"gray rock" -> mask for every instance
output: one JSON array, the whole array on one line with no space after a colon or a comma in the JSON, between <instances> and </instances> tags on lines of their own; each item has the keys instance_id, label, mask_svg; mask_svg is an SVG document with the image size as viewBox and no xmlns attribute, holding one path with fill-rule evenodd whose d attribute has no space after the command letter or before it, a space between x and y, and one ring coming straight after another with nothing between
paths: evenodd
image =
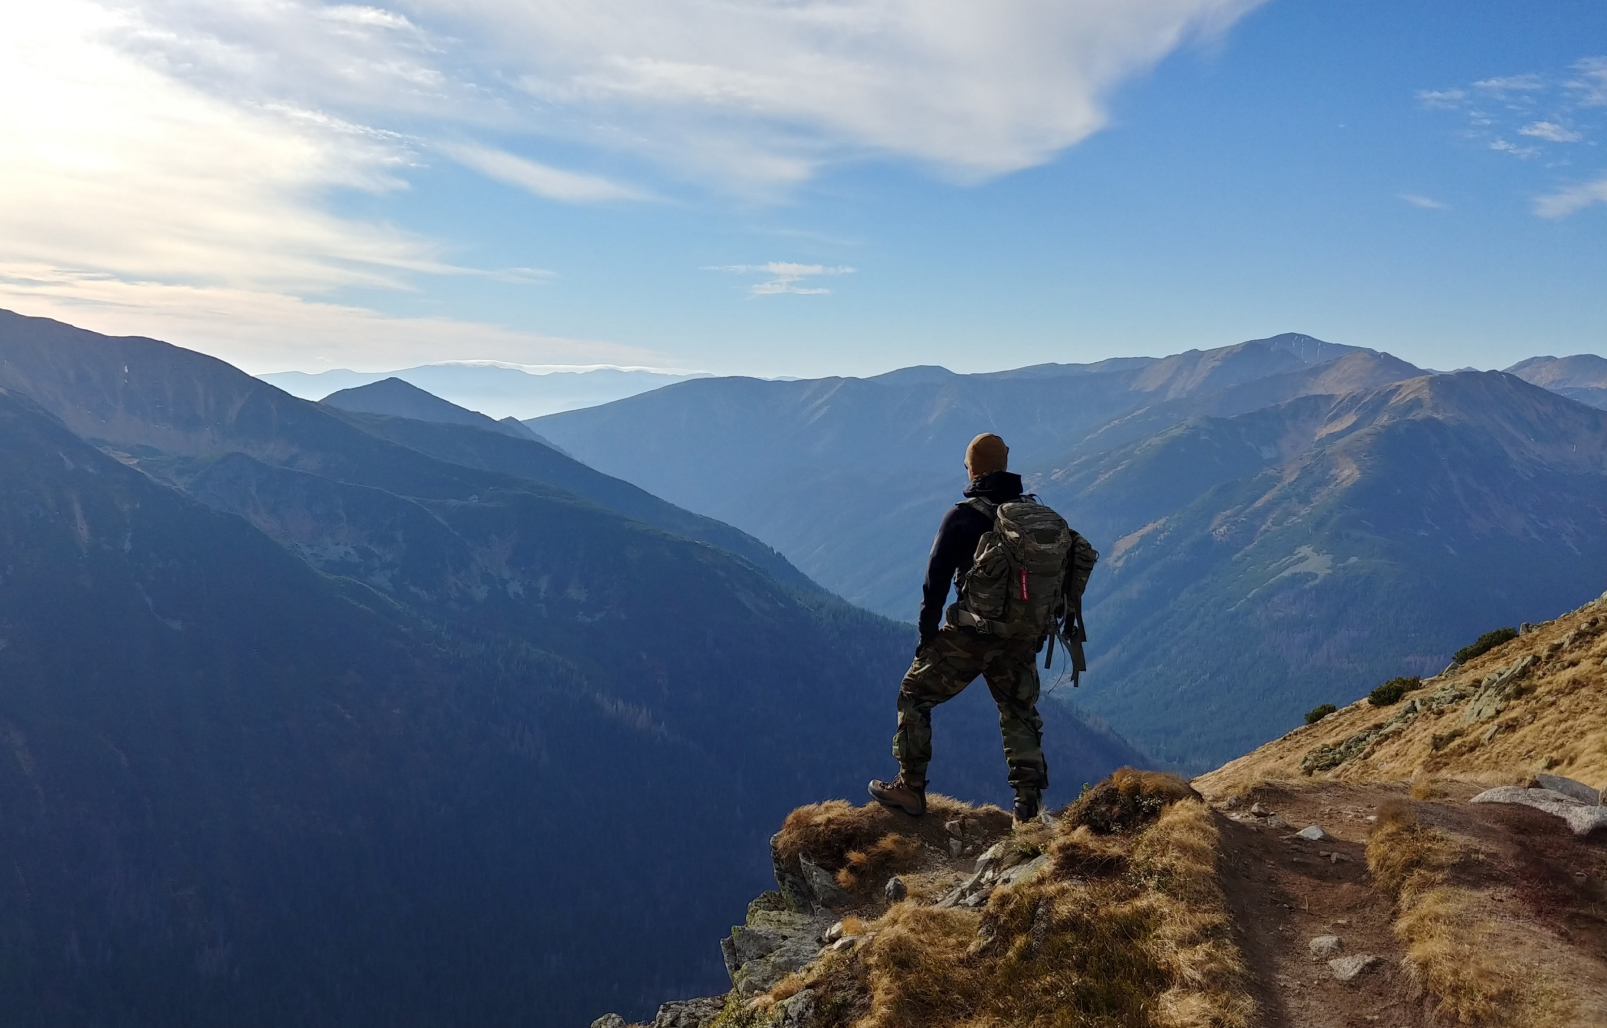
<instances>
[{"instance_id":1,"label":"gray rock","mask_svg":"<svg viewBox=\"0 0 1607 1028\"><path fill-rule=\"evenodd\" d=\"M1586 804L1566 794L1543 788L1523 788L1512 786L1504 786L1488 790L1473 797L1469 803L1506 803L1527 805L1563 819L1576 836L1583 837L1600 828L1607 828L1607 806Z\"/></svg>"},{"instance_id":2,"label":"gray rock","mask_svg":"<svg viewBox=\"0 0 1607 1028\"><path fill-rule=\"evenodd\" d=\"M1337 958L1329 960L1328 965L1335 978L1342 982L1349 982L1368 970L1380 961L1379 957L1369 954L1357 954L1350 956Z\"/></svg>"},{"instance_id":3,"label":"gray rock","mask_svg":"<svg viewBox=\"0 0 1607 1028\"><path fill-rule=\"evenodd\" d=\"M1251 805L1249 813L1258 817L1270 816L1274 812L1257 802Z\"/></svg>"},{"instance_id":4,"label":"gray rock","mask_svg":"<svg viewBox=\"0 0 1607 1028\"><path fill-rule=\"evenodd\" d=\"M727 997L723 995L667 1002L660 1006L651 1028L702 1028L722 1012L727 1002Z\"/></svg>"},{"instance_id":5,"label":"gray rock","mask_svg":"<svg viewBox=\"0 0 1607 1028\"><path fill-rule=\"evenodd\" d=\"M1324 959L1337 957L1343 950L1343 941L1341 937L1334 935L1326 935L1313 938L1308 942L1308 948L1313 958Z\"/></svg>"},{"instance_id":6,"label":"gray rock","mask_svg":"<svg viewBox=\"0 0 1607 1028\"><path fill-rule=\"evenodd\" d=\"M799 861L802 874L817 905L829 908L844 907L852 904L852 897L837 885L833 875L813 863L807 855L800 855Z\"/></svg>"},{"instance_id":7,"label":"gray rock","mask_svg":"<svg viewBox=\"0 0 1607 1028\"><path fill-rule=\"evenodd\" d=\"M1570 778L1544 773L1534 775L1536 786L1568 796L1588 805L1595 805L1599 803L1600 791Z\"/></svg>"},{"instance_id":8,"label":"gray rock","mask_svg":"<svg viewBox=\"0 0 1607 1028\"><path fill-rule=\"evenodd\" d=\"M961 840L957 838L950 838L948 845L950 852L953 857L959 857L963 848Z\"/></svg>"},{"instance_id":9,"label":"gray rock","mask_svg":"<svg viewBox=\"0 0 1607 1028\"><path fill-rule=\"evenodd\" d=\"M786 862L781 859L778 846L779 832L770 839L773 873L787 907L796 913L809 913L813 910L814 900L811 890L796 862Z\"/></svg>"},{"instance_id":10,"label":"gray rock","mask_svg":"<svg viewBox=\"0 0 1607 1028\"><path fill-rule=\"evenodd\" d=\"M627 1023L622 1016L615 1013L607 1013L592 1022L591 1028L626 1028Z\"/></svg>"},{"instance_id":11,"label":"gray rock","mask_svg":"<svg viewBox=\"0 0 1607 1028\"><path fill-rule=\"evenodd\" d=\"M1288 829L1294 827L1288 822L1276 815L1270 815L1264 819L1263 823L1266 827L1277 830Z\"/></svg>"},{"instance_id":12,"label":"gray rock","mask_svg":"<svg viewBox=\"0 0 1607 1028\"><path fill-rule=\"evenodd\" d=\"M750 907L748 924L733 928L730 936L720 942L727 971L737 992L744 996L751 996L769 989L789 973L802 967L818 954L820 938L832 923L831 915L804 915L785 910L754 909Z\"/></svg>"},{"instance_id":13,"label":"gray rock","mask_svg":"<svg viewBox=\"0 0 1607 1028\"><path fill-rule=\"evenodd\" d=\"M816 1009L816 995L812 989L803 989L778 1005L779 1016L774 1023L775 1028L804 1028Z\"/></svg>"},{"instance_id":14,"label":"gray rock","mask_svg":"<svg viewBox=\"0 0 1607 1028\"><path fill-rule=\"evenodd\" d=\"M885 897L889 903L895 903L904 899L908 894L907 884L899 876L893 876L886 884L884 891Z\"/></svg>"},{"instance_id":15,"label":"gray rock","mask_svg":"<svg viewBox=\"0 0 1607 1028\"><path fill-rule=\"evenodd\" d=\"M1504 710L1508 701L1515 697L1530 670L1540 659L1531 653L1485 678L1460 717L1459 723L1464 725L1495 718Z\"/></svg>"},{"instance_id":16,"label":"gray rock","mask_svg":"<svg viewBox=\"0 0 1607 1028\"><path fill-rule=\"evenodd\" d=\"M1327 834L1320 826L1312 825L1296 833L1297 837L1309 841L1321 841L1328 838Z\"/></svg>"}]
</instances>

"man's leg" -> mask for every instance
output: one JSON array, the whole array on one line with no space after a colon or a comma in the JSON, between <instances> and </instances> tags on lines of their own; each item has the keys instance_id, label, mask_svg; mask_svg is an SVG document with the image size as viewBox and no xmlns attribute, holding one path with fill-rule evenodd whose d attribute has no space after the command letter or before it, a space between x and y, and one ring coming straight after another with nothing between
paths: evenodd
<instances>
[{"instance_id":1,"label":"man's leg","mask_svg":"<svg viewBox=\"0 0 1607 1028\"><path fill-rule=\"evenodd\" d=\"M902 681L897 702L898 722L893 741L893 754L898 761L905 777L912 784L924 786L928 765L932 757L930 713L935 706L956 696L981 672L983 665L981 649L976 634L968 630L944 628L934 640L920 651Z\"/></svg>"},{"instance_id":2,"label":"man's leg","mask_svg":"<svg viewBox=\"0 0 1607 1028\"><path fill-rule=\"evenodd\" d=\"M991 652L984 673L991 693L1000 711L1000 726L1010 782L1019 797L1026 793L1040 793L1048 784L1047 764L1041 747L1043 722L1036 710L1040 687L1034 653L1029 644L1014 643Z\"/></svg>"}]
</instances>

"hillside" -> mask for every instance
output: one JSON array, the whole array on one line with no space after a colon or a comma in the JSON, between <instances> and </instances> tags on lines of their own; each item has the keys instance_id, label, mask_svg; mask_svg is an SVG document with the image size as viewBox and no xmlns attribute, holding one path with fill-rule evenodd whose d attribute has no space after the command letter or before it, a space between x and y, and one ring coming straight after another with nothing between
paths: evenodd
<instances>
[{"instance_id":1,"label":"hillside","mask_svg":"<svg viewBox=\"0 0 1607 1028\"><path fill-rule=\"evenodd\" d=\"M349 412L385 415L433 423L464 425L527 440L544 441L515 418L498 421L480 413L449 402L398 378L387 378L366 385L340 390L322 398L319 403Z\"/></svg>"},{"instance_id":2,"label":"hillside","mask_svg":"<svg viewBox=\"0 0 1607 1028\"><path fill-rule=\"evenodd\" d=\"M1506 371L1534 384L1581 402L1600 408L1607 408L1607 358L1593 354L1581 354L1562 358L1548 356L1531 358L1510 367Z\"/></svg>"},{"instance_id":3,"label":"hillside","mask_svg":"<svg viewBox=\"0 0 1607 1028\"><path fill-rule=\"evenodd\" d=\"M1596 805L1607 780L1607 595L1374 707L1364 700L1187 783L1161 774L1120 771L1042 823L1013 828L1003 811L946 801L924 820L836 801L794 810L771 844L779 890L760 895L722 945L733 987L726 995L665 1003L653 1028L948 1028L1034 1024L1170 1028L1347 1028L1357 1025L1593 1028L1607 1009L1607 807ZM625 1019L609 1015L593 1028L622 1028Z\"/></svg>"},{"instance_id":4,"label":"hillside","mask_svg":"<svg viewBox=\"0 0 1607 1028\"><path fill-rule=\"evenodd\" d=\"M695 946L769 874L762 841L785 811L820 794L853 794L885 767L894 688L909 656L909 630L848 607L792 571L785 582L754 560L645 522L649 515L740 536L528 442L478 429L348 414L292 398L218 361L152 340L107 338L49 321L0 316L1 479L0 500L0 727L13 756L0 770L14 869L0 900L8 1009L27 1024L527 1024L533 1010L565 1024L604 1004L641 1011L665 990L708 989L723 975L718 955ZM974 692L938 725L942 787L975 799L1005 791L986 693ZM1052 710L1045 741L1066 790L1138 755L1126 745ZM481 467L442 459L369 430L378 422L427 444L482 456ZM574 476L592 499L534 477L544 466ZM575 834L595 824L602 846Z\"/></svg>"},{"instance_id":5,"label":"hillside","mask_svg":"<svg viewBox=\"0 0 1607 1028\"><path fill-rule=\"evenodd\" d=\"M1204 770L1275 735L1321 701L1348 702L1361 682L1438 671L1470 634L1542 610L1574 606L1601 590L1607 558L1607 416L1498 372L1423 377L1339 396L1310 396L1230 419L1202 418L1106 453L1076 458L1039 479L1037 490L1091 538L1103 541L1106 558L1090 588L1087 617L1098 642L1081 702L1160 758L1193 771Z\"/></svg>"},{"instance_id":6,"label":"hillside","mask_svg":"<svg viewBox=\"0 0 1607 1028\"><path fill-rule=\"evenodd\" d=\"M1166 358L1043 366L990 375L956 375L939 368L913 368L872 379L781 383L736 379L704 380L533 423L587 461L755 533L828 587L883 614L911 620L934 527L964 485L958 457L977 430L997 430L1012 444L1012 465L1105 554L1087 595L1090 671L1075 700L1153 756L1188 773L1204 771L1284 731L1322 699L1351 700L1361 682L1442 668L1460 642L1485 627L1575 605L1600 591L1607 554L1607 457L1601 412L1501 373L1428 374L1385 353L1285 336Z\"/></svg>"}]
</instances>

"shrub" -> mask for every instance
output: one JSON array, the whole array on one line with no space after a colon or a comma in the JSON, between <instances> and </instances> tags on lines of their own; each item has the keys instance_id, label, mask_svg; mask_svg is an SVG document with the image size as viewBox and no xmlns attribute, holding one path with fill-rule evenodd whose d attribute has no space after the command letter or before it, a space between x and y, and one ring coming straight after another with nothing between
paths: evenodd
<instances>
[{"instance_id":1,"label":"shrub","mask_svg":"<svg viewBox=\"0 0 1607 1028\"><path fill-rule=\"evenodd\" d=\"M1368 696L1369 703L1376 707L1388 706L1398 702L1406 693L1422 687L1421 677L1412 676L1410 677L1396 677L1377 687Z\"/></svg>"},{"instance_id":2,"label":"shrub","mask_svg":"<svg viewBox=\"0 0 1607 1028\"><path fill-rule=\"evenodd\" d=\"M1315 724L1330 714L1335 713L1337 709L1335 705L1331 703L1326 703L1318 706L1307 712L1305 716L1305 724L1310 725Z\"/></svg>"},{"instance_id":3,"label":"shrub","mask_svg":"<svg viewBox=\"0 0 1607 1028\"><path fill-rule=\"evenodd\" d=\"M1512 627L1502 627L1483 634L1473 643L1457 651L1453 659L1458 663L1465 663L1500 645L1518 637L1519 633L1517 629Z\"/></svg>"}]
</instances>

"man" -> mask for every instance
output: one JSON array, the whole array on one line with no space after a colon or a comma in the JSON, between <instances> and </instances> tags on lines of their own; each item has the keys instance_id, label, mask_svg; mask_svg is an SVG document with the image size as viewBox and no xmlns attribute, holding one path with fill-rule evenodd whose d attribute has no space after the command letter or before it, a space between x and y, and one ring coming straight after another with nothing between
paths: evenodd
<instances>
[{"instance_id":1,"label":"man","mask_svg":"<svg viewBox=\"0 0 1607 1028\"><path fill-rule=\"evenodd\" d=\"M1008 448L999 436L987 432L971 440L964 460L970 482L963 495L986 503L962 502L949 510L942 521L929 558L919 619L920 642L911 666L902 681L897 703L898 719L892 750L902 769L893 782L871 781L868 791L876 801L918 817L925 812L926 771L931 757L931 710L964 690L980 673L997 703L1010 782L1015 792L1014 814L1018 823L1038 816L1042 790L1048 785L1047 766L1041 747L1042 721L1035 708L1040 686L1034 659L1041 639L1005 638L949 623L940 625L951 579L957 586L971 566L980 539L994 527L993 517L983 510L1023 497L1021 477L1008 471Z\"/></svg>"}]
</instances>

